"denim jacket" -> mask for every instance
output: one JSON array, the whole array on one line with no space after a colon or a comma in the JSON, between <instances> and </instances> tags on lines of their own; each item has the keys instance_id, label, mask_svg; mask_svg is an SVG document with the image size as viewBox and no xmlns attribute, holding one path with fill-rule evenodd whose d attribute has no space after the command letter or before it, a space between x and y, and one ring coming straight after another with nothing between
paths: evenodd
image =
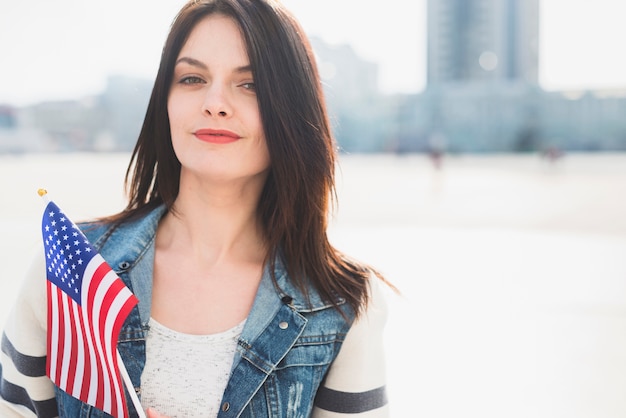
<instances>
[{"instance_id":1,"label":"denim jacket","mask_svg":"<svg viewBox=\"0 0 626 418\"><path fill-rule=\"evenodd\" d=\"M218 418L241 417L308 417L312 413L314 400L331 364L337 356L355 315L341 299L336 301L342 308L348 321L330 304L324 301L311 286L307 299L292 283L278 259L275 270L276 284L272 279L269 271L266 267L250 313L238 342L230 378L224 393ZM127 318L119 336L118 349L137 393L141 397L141 376L146 361L145 344L151 308L151 294L155 236L158 223L165 212L165 207L154 209L147 217L114 228L107 224L81 225L85 235L140 301ZM104 417L108 415L56 389L60 417ZM127 403L131 416L138 416L127 394Z\"/></svg>"}]
</instances>

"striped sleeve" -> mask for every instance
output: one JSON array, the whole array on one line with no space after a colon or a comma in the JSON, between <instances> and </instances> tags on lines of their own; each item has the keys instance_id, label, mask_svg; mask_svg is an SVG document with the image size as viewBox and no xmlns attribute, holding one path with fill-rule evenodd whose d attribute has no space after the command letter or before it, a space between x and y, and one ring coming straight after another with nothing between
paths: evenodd
<instances>
[{"instance_id":1,"label":"striped sleeve","mask_svg":"<svg viewBox=\"0 0 626 418\"><path fill-rule=\"evenodd\" d=\"M1 339L0 366L0 417L6 418L21 417L36 417L52 418L58 415L54 386L46 375L46 314L45 267L43 257L36 256L5 324Z\"/></svg>"},{"instance_id":2,"label":"striped sleeve","mask_svg":"<svg viewBox=\"0 0 626 418\"><path fill-rule=\"evenodd\" d=\"M342 417L361 418L388 418L389 412L386 390L385 360L383 345L383 333L387 315L387 307L381 285L378 279L372 277L370 289L370 303L367 309L355 322L348 333L340 351L317 394L312 417L317 418L338 418Z\"/></svg>"}]
</instances>

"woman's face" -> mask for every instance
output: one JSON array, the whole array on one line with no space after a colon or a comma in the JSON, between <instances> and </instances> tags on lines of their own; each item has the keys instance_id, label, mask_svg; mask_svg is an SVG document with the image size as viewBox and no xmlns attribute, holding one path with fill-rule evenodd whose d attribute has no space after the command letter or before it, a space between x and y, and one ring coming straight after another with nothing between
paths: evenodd
<instances>
[{"instance_id":1,"label":"woman's face","mask_svg":"<svg viewBox=\"0 0 626 418\"><path fill-rule=\"evenodd\" d=\"M263 184L270 164L270 158L265 139L255 91L254 81L244 42L238 27L232 19L215 13L203 19L195 27L181 50L176 62L168 100L168 110L173 148L181 164L181 176L191 175L210 181L224 182L256 180Z\"/></svg>"}]
</instances>

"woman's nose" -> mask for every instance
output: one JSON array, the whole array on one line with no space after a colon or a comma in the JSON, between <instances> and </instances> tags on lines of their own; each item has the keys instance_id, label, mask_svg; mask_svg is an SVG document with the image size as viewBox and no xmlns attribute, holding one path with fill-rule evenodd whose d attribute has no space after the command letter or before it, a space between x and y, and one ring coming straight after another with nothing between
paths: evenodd
<instances>
[{"instance_id":1,"label":"woman's nose","mask_svg":"<svg viewBox=\"0 0 626 418\"><path fill-rule=\"evenodd\" d=\"M226 117L232 115L232 107L229 102L225 88L214 84L208 88L205 97L202 110L211 116Z\"/></svg>"}]
</instances>

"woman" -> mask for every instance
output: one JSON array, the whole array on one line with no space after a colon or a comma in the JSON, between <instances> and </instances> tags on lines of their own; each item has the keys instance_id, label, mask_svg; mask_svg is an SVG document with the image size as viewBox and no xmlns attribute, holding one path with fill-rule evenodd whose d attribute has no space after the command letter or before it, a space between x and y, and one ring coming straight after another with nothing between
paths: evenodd
<instances>
[{"instance_id":1,"label":"woman","mask_svg":"<svg viewBox=\"0 0 626 418\"><path fill-rule=\"evenodd\" d=\"M118 350L149 417L222 417L387 416L382 343L385 308L373 270L344 256L330 245L326 233L329 204L334 190L335 151L312 51L301 27L278 2L271 0L191 0L176 17L165 45L145 120L128 170L129 202L123 213L82 227L86 235L140 300L121 330ZM32 268L21 303L13 312L3 339L1 416L57 416L106 416L59 390L45 378L45 302L42 267L40 261Z\"/></svg>"}]
</instances>

